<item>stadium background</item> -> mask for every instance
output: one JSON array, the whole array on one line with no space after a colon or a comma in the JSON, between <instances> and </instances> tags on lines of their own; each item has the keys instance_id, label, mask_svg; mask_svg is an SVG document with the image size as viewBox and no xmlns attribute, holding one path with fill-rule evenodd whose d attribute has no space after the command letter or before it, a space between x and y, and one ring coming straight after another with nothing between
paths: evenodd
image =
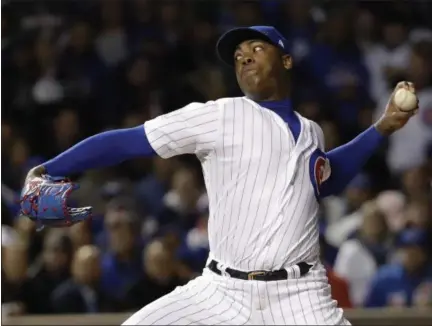
<instances>
[{"instance_id":1,"label":"stadium background","mask_svg":"<svg viewBox=\"0 0 432 326\"><path fill-rule=\"evenodd\" d=\"M104 130L136 126L146 120L190 103L240 95L233 72L218 62L214 52L215 42L221 33L233 26L268 24L276 26L289 40L294 61L292 78L293 100L298 111L319 123L325 132L327 150L339 146L369 126L381 113L392 87L403 78L416 83L421 103L419 115L414 125L388 140L342 194L323 200L320 215L323 253L335 297L343 307L432 307L432 274L419 263L430 251L432 151L432 1L404 1L360 2L291 0L283 1L155 1L146 0L104 1L33 1L2 1L2 148L2 315L54 314L134 311L194 277L202 270L208 251L206 228L208 209L199 163L192 157L135 160L113 167L71 176L82 185L72 200L76 206L93 205L96 213L92 220L66 229L46 229L38 233L30 220L18 216L17 196L28 169L59 153L85 137ZM410 270L415 277L405 276L398 285L389 281L389 275L377 272L391 268ZM382 301L377 287L389 295Z\"/></svg>"}]
</instances>

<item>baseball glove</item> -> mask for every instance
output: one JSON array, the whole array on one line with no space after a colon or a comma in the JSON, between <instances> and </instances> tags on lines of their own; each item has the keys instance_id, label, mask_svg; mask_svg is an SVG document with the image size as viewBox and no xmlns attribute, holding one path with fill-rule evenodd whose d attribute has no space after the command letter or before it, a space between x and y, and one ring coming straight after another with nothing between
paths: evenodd
<instances>
[{"instance_id":1,"label":"baseball glove","mask_svg":"<svg viewBox=\"0 0 432 326\"><path fill-rule=\"evenodd\" d=\"M67 227L85 220L91 216L92 211L92 207L72 208L68 206L68 200L72 192L80 187L79 185L71 182L63 178L56 178L46 175L27 181L22 191L20 200L21 214L38 223L38 230L46 226L53 227Z\"/></svg>"}]
</instances>

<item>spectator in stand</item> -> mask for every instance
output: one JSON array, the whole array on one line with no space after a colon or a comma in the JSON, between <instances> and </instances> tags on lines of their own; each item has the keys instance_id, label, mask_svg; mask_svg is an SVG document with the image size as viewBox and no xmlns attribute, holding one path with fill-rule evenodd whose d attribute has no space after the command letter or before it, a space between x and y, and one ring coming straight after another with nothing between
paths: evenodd
<instances>
[{"instance_id":1,"label":"spectator in stand","mask_svg":"<svg viewBox=\"0 0 432 326\"><path fill-rule=\"evenodd\" d=\"M334 121L327 119L319 121L324 134L325 140L326 138L325 151L329 151L341 145L341 138L339 130L337 125Z\"/></svg>"},{"instance_id":2,"label":"spectator in stand","mask_svg":"<svg viewBox=\"0 0 432 326\"><path fill-rule=\"evenodd\" d=\"M341 128L342 134L342 139L351 139L358 133L358 116L367 103L368 99L369 79L368 72L364 64L361 51L355 42L353 27L351 23L353 17L349 8L333 8L328 12L328 16L320 36L320 41L315 44L311 51L311 55L308 57L307 62L311 83L316 82L310 86L318 90L321 99L324 99L331 104L335 119Z\"/></svg>"},{"instance_id":3,"label":"spectator in stand","mask_svg":"<svg viewBox=\"0 0 432 326\"><path fill-rule=\"evenodd\" d=\"M233 20L232 23L235 26L249 26L258 25L262 22L263 18L261 10L261 6L258 2L248 1L239 1L237 2L232 2L230 12L232 15Z\"/></svg>"},{"instance_id":4,"label":"spectator in stand","mask_svg":"<svg viewBox=\"0 0 432 326\"><path fill-rule=\"evenodd\" d=\"M182 238L184 234L176 225L169 225L162 227L154 234L153 238L161 240L167 248L168 250L172 252L176 252L180 247L181 246Z\"/></svg>"},{"instance_id":5,"label":"spectator in stand","mask_svg":"<svg viewBox=\"0 0 432 326\"><path fill-rule=\"evenodd\" d=\"M427 230L431 228L432 224L431 205L430 197L426 196L419 197L417 200L412 200L407 206L405 210L405 214L406 226L409 227L419 228Z\"/></svg>"},{"instance_id":6,"label":"spectator in stand","mask_svg":"<svg viewBox=\"0 0 432 326\"><path fill-rule=\"evenodd\" d=\"M423 41L413 45L411 54L409 58L409 62L406 79L412 81L416 86L416 92L419 99L419 112L401 131L394 134L389 138L389 146L387 154L387 163L392 174L397 177L406 170L418 168L426 162L427 149L432 139L432 64L430 59L432 56L432 42L428 41ZM382 94L375 111L375 117L379 117L385 106L382 105L388 100L387 94Z\"/></svg>"},{"instance_id":7,"label":"spectator in stand","mask_svg":"<svg viewBox=\"0 0 432 326\"><path fill-rule=\"evenodd\" d=\"M114 67L127 57L127 37L125 27L123 23L123 11L124 3L121 1L103 1L101 7L101 15L102 29L99 33L98 37L95 40L95 49L99 56L106 66Z\"/></svg>"},{"instance_id":8,"label":"spectator in stand","mask_svg":"<svg viewBox=\"0 0 432 326\"><path fill-rule=\"evenodd\" d=\"M376 202L380 211L384 214L387 224L389 228L390 232L394 234L399 232L405 227L406 221L405 217L406 199L405 195L400 191L392 190L388 190L380 193L376 198Z\"/></svg>"},{"instance_id":9,"label":"spectator in stand","mask_svg":"<svg viewBox=\"0 0 432 326\"><path fill-rule=\"evenodd\" d=\"M174 174L172 179L171 188L164 197L163 202L164 206L160 213L157 217L157 221L160 225L164 225L173 223L183 230L186 231L193 227L199 217L201 205L205 205L206 195L203 194L198 174L192 168L184 167L177 170Z\"/></svg>"},{"instance_id":10,"label":"spectator in stand","mask_svg":"<svg viewBox=\"0 0 432 326\"><path fill-rule=\"evenodd\" d=\"M91 222L90 220L84 221L86 222L76 224L70 227L68 231L68 234L71 240L72 244L73 252L75 252L81 247L87 245L91 245L93 242L93 235L91 232L91 227L90 229Z\"/></svg>"},{"instance_id":11,"label":"spectator in stand","mask_svg":"<svg viewBox=\"0 0 432 326\"><path fill-rule=\"evenodd\" d=\"M1 204L2 224L6 224L10 226L13 224L14 217L18 215L20 210L19 199L19 194L11 189L3 183L1 185Z\"/></svg>"},{"instance_id":12,"label":"spectator in stand","mask_svg":"<svg viewBox=\"0 0 432 326\"><path fill-rule=\"evenodd\" d=\"M131 18L128 22L130 28L128 28L128 38L129 48L134 52L140 50L144 46L143 41L148 41L156 39L160 37L159 32L160 34L159 27L155 22L155 11L156 3L152 1L133 0L129 2L129 9L131 12Z\"/></svg>"},{"instance_id":13,"label":"spectator in stand","mask_svg":"<svg viewBox=\"0 0 432 326\"><path fill-rule=\"evenodd\" d=\"M69 33L69 39L63 51L60 56L58 64L59 70L59 77L65 81L72 95L76 97L87 97L100 79L103 69L103 65L100 59L94 49L92 41L92 29L90 24L84 21L75 21L71 27Z\"/></svg>"},{"instance_id":14,"label":"spectator in stand","mask_svg":"<svg viewBox=\"0 0 432 326\"><path fill-rule=\"evenodd\" d=\"M30 298L33 294L28 285L27 279L28 265L26 244L19 240L18 234L14 234L13 230L7 230L2 226L2 301L2 314L11 315L21 315L32 311L30 308L31 303Z\"/></svg>"},{"instance_id":15,"label":"spectator in stand","mask_svg":"<svg viewBox=\"0 0 432 326\"><path fill-rule=\"evenodd\" d=\"M361 173L354 178L349 185L345 191L346 205L346 211L351 212L358 210L367 200L371 199L372 195L372 181L368 175Z\"/></svg>"},{"instance_id":16,"label":"spectator in stand","mask_svg":"<svg viewBox=\"0 0 432 326\"><path fill-rule=\"evenodd\" d=\"M34 263L29 272L29 285L32 294L28 308L28 313L39 314L46 314L54 312L49 299L52 293L58 286L69 278L70 274L70 265L72 257L72 244L69 238L63 230L55 229L49 229L45 237L43 249L40 259ZM40 299L45 297L45 301Z\"/></svg>"},{"instance_id":17,"label":"spectator in stand","mask_svg":"<svg viewBox=\"0 0 432 326\"><path fill-rule=\"evenodd\" d=\"M327 255L327 251L329 248L324 236L321 232L320 234L320 245L321 253L320 251L321 260L324 264L326 268L328 280L331 287L332 298L337 301L339 307L344 308L352 308L352 304L350 299L349 290L349 286L345 279L341 277L336 273L328 262L325 258Z\"/></svg>"},{"instance_id":18,"label":"spectator in stand","mask_svg":"<svg viewBox=\"0 0 432 326\"><path fill-rule=\"evenodd\" d=\"M193 228L189 230L183 240L182 244L178 250L177 255L181 262L182 262L191 269L191 272L197 274L201 272L205 266L208 257L209 251L208 228L208 210L207 212L203 212L197 221L197 225Z\"/></svg>"},{"instance_id":19,"label":"spectator in stand","mask_svg":"<svg viewBox=\"0 0 432 326\"><path fill-rule=\"evenodd\" d=\"M379 40L379 34L380 30L379 21L375 15L371 11L366 8L359 8L357 12L356 18L354 24L356 39L358 44L365 54L365 58L366 64L370 72L371 72L367 62L368 53L376 47ZM374 78L371 74L371 86L372 88L373 78Z\"/></svg>"},{"instance_id":20,"label":"spectator in stand","mask_svg":"<svg viewBox=\"0 0 432 326\"><path fill-rule=\"evenodd\" d=\"M313 16L311 0L294 0L282 3L282 8L284 15L283 19L281 19L279 31L288 39L291 40L291 54L296 63L297 64L301 64L302 60L308 57L311 51L317 30L317 24Z\"/></svg>"},{"instance_id":21,"label":"spectator in stand","mask_svg":"<svg viewBox=\"0 0 432 326\"><path fill-rule=\"evenodd\" d=\"M193 41L188 43L191 55L190 59L198 64L207 63L215 63L217 58L214 49L214 45L217 40L217 30L212 18L207 15L198 18L195 24L192 27L191 34Z\"/></svg>"},{"instance_id":22,"label":"spectator in stand","mask_svg":"<svg viewBox=\"0 0 432 326\"><path fill-rule=\"evenodd\" d=\"M67 108L61 110L53 120L53 125L54 138L52 146L53 156L67 149L72 146L79 141L81 137L80 133L81 127L80 129L80 124L79 117L76 110Z\"/></svg>"},{"instance_id":23,"label":"spectator in stand","mask_svg":"<svg viewBox=\"0 0 432 326\"><path fill-rule=\"evenodd\" d=\"M345 241L340 248L335 262L334 271L348 282L350 290L350 297L354 306L362 306L370 283L378 268L386 262L388 249L388 230L384 216L374 201L363 204L362 211L362 223L359 229L352 239Z\"/></svg>"},{"instance_id":24,"label":"spectator in stand","mask_svg":"<svg viewBox=\"0 0 432 326\"><path fill-rule=\"evenodd\" d=\"M371 78L370 91L374 100L380 100L382 95L388 93L398 80L403 79L409 66L411 51L411 46L408 41L408 36L407 25L403 18L400 14L390 12L386 14L386 20L383 24L382 28L383 32L383 42L365 51L365 55L366 63L370 72Z\"/></svg>"},{"instance_id":25,"label":"spectator in stand","mask_svg":"<svg viewBox=\"0 0 432 326\"><path fill-rule=\"evenodd\" d=\"M93 313L114 311L114 305L110 304L109 299L100 292L100 253L97 247L90 245L84 245L75 252L74 258L72 264L72 278L61 284L52 294L50 298L53 309L55 313Z\"/></svg>"},{"instance_id":26,"label":"spectator in stand","mask_svg":"<svg viewBox=\"0 0 432 326\"><path fill-rule=\"evenodd\" d=\"M412 200L416 201L420 198L424 197L428 190L429 186L429 181L427 177L425 166L417 166L412 168L405 170L401 176L402 189L407 197L408 201Z\"/></svg>"},{"instance_id":27,"label":"spectator in stand","mask_svg":"<svg viewBox=\"0 0 432 326\"><path fill-rule=\"evenodd\" d=\"M328 221L329 224L326 230L326 240L333 246L338 247L362 224L363 216L363 211L362 207L364 203L372 198L371 185L371 180L366 174L358 174L350 183L345 191L345 195L343 198L333 196L325 201L326 208L329 209L332 214ZM346 215L338 218L338 216L334 213L342 211L349 213Z\"/></svg>"},{"instance_id":28,"label":"spectator in stand","mask_svg":"<svg viewBox=\"0 0 432 326\"><path fill-rule=\"evenodd\" d=\"M115 169L109 168L98 170L91 170L84 173L77 181L81 189L73 194L73 199L76 200L78 206L92 206L93 208L94 219L92 219L92 224L95 223L103 222L103 215L105 212L108 199L105 195L104 186L111 184L112 181L117 181L117 174Z\"/></svg>"},{"instance_id":29,"label":"spectator in stand","mask_svg":"<svg viewBox=\"0 0 432 326\"><path fill-rule=\"evenodd\" d=\"M12 120L9 122L19 121L20 118L26 120L29 118L28 113L33 104L32 91L36 70L34 63L34 55L31 41L29 41L29 37L23 37L23 40L17 40L13 47L6 47L4 52L2 48L2 53L8 58L7 52L11 52L9 60L2 59L2 65L5 63L2 71L4 75L1 76L7 76L8 83L4 86L2 82L2 94L4 97L4 112L2 109L2 119L6 118ZM3 125L2 127L2 136L3 134Z\"/></svg>"},{"instance_id":30,"label":"spectator in stand","mask_svg":"<svg viewBox=\"0 0 432 326\"><path fill-rule=\"evenodd\" d=\"M120 78L117 82L119 86L116 91L117 93L121 94L122 99L121 106L121 110L134 110L148 107L151 92L156 86L155 79L158 71L158 67L151 64L149 56L140 53L139 55L135 55L128 60L124 66L124 78Z\"/></svg>"},{"instance_id":31,"label":"spectator in stand","mask_svg":"<svg viewBox=\"0 0 432 326\"><path fill-rule=\"evenodd\" d=\"M110 91L110 80L108 77L106 68L94 49L94 45L92 35L92 27L87 21L75 21L70 29L68 36L68 40L63 50L59 56L58 65L58 76L62 80L65 87L66 96L74 99L83 114L83 118L90 122L87 126L95 128L102 128L107 122L111 116L112 106L115 102L113 99L113 95Z\"/></svg>"},{"instance_id":32,"label":"spectator in stand","mask_svg":"<svg viewBox=\"0 0 432 326\"><path fill-rule=\"evenodd\" d=\"M138 183L136 187L136 195L138 202L142 205L141 209L145 210L149 214L153 216L157 216L163 208L163 199L167 191L168 191L172 175L176 166L176 162L175 158L166 160L158 157L152 160L153 166L153 172L140 181Z\"/></svg>"},{"instance_id":33,"label":"spectator in stand","mask_svg":"<svg viewBox=\"0 0 432 326\"><path fill-rule=\"evenodd\" d=\"M25 137L14 137L11 143L10 150L7 154L9 158L8 162L9 164L9 174L8 178L13 180L10 186L13 190L19 189L25 177L25 172L28 167L26 164L30 158L30 150L28 142Z\"/></svg>"},{"instance_id":34,"label":"spectator in stand","mask_svg":"<svg viewBox=\"0 0 432 326\"><path fill-rule=\"evenodd\" d=\"M117 216L119 212L126 212L125 215L130 215L131 219L138 221L137 215L135 214L136 210L135 202L129 196L124 196L120 193L115 192L111 193L114 196L107 196L106 189L102 191L98 190L102 193L105 200L104 205L104 213L98 216L103 224L101 227L92 231L96 231L95 240L96 245L100 248L103 253L109 250L109 224L112 219L106 217L113 217Z\"/></svg>"},{"instance_id":35,"label":"spectator in stand","mask_svg":"<svg viewBox=\"0 0 432 326\"><path fill-rule=\"evenodd\" d=\"M141 258L141 244L139 239L140 231L140 222L135 212L134 213L123 199L119 198L110 204L111 208L107 210L105 217L105 224L107 245L107 249L102 258L101 289L106 297L119 302L123 300L129 287L138 280L140 276Z\"/></svg>"},{"instance_id":36,"label":"spectator in stand","mask_svg":"<svg viewBox=\"0 0 432 326\"><path fill-rule=\"evenodd\" d=\"M430 282L432 282L432 266L428 254L428 233L424 230L415 228L406 230L400 235L398 244L402 253L402 257L401 261L390 265L383 266L374 277L370 285L364 306L369 308L374 307L386 307L384 306L397 307L430 306L432 303L432 293L430 287Z\"/></svg>"},{"instance_id":37,"label":"spectator in stand","mask_svg":"<svg viewBox=\"0 0 432 326\"><path fill-rule=\"evenodd\" d=\"M32 89L32 93L33 101L42 107L47 107L48 105L60 103L64 96L64 90L58 78L57 71L57 59L55 45L53 41L47 37L42 36L36 41L35 48L35 55L37 71L37 77Z\"/></svg>"},{"instance_id":38,"label":"spectator in stand","mask_svg":"<svg viewBox=\"0 0 432 326\"><path fill-rule=\"evenodd\" d=\"M429 197L425 195L425 196L414 199L407 203L406 204L402 212L402 218L401 223L398 223L399 228L394 230L393 234L396 244L400 237L402 237L406 229L422 229L430 232L432 225L432 219L430 202ZM403 251L398 250L394 250L389 260L390 262L399 261L403 258ZM432 241L429 241L429 244L432 245Z\"/></svg>"},{"instance_id":39,"label":"spectator in stand","mask_svg":"<svg viewBox=\"0 0 432 326\"><path fill-rule=\"evenodd\" d=\"M181 15L186 13L186 7L182 5L180 1L170 1L168 2L163 2L159 7L159 20L162 32L163 38L166 44L170 47L175 47L182 40L184 36L185 28L184 19L186 19L186 15Z\"/></svg>"},{"instance_id":40,"label":"spectator in stand","mask_svg":"<svg viewBox=\"0 0 432 326\"><path fill-rule=\"evenodd\" d=\"M24 242L27 244L28 248L29 263L32 263L39 258L41 252L43 248L43 244L47 236L45 234L41 234L41 232L36 232L36 223L29 219L24 216L16 216L13 221L14 228Z\"/></svg>"},{"instance_id":41,"label":"spectator in stand","mask_svg":"<svg viewBox=\"0 0 432 326\"><path fill-rule=\"evenodd\" d=\"M182 285L182 281L178 278L173 251L162 241L157 239L147 244L147 245L143 251L143 274L138 281L131 286L127 293L125 301L126 305L125 309L132 311L139 309L162 296L174 290L177 286Z\"/></svg>"}]
</instances>

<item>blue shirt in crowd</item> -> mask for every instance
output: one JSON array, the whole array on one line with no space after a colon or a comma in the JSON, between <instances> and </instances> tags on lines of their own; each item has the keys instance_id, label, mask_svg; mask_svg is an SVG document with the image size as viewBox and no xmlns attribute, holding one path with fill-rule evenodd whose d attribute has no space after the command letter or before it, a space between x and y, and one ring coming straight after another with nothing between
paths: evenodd
<instances>
[{"instance_id":1,"label":"blue shirt in crowd","mask_svg":"<svg viewBox=\"0 0 432 326\"><path fill-rule=\"evenodd\" d=\"M364 306L368 308L377 307L393 306L406 307L417 306L426 301L431 302L432 296L432 266L430 265L425 268L424 271L416 276L409 275L405 269L401 264L383 266L377 273L372 282L369 294L366 298Z\"/></svg>"}]
</instances>

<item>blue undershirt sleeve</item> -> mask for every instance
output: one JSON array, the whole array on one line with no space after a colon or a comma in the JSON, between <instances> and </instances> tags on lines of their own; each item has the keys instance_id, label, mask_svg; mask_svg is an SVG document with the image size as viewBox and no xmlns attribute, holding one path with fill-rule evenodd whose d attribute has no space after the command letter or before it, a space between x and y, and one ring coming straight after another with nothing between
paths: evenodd
<instances>
[{"instance_id":1,"label":"blue undershirt sleeve","mask_svg":"<svg viewBox=\"0 0 432 326\"><path fill-rule=\"evenodd\" d=\"M376 128L372 126L359 135L354 139L348 143L343 145L328 152L326 154L331 166L331 175L321 186L320 191L321 197L324 197L337 194L343 191L348 184L361 170L367 161L376 150L378 149L385 137L378 132Z\"/></svg>"},{"instance_id":2,"label":"blue undershirt sleeve","mask_svg":"<svg viewBox=\"0 0 432 326\"><path fill-rule=\"evenodd\" d=\"M74 173L78 173L90 169L106 167L118 164L126 160L139 157L156 155L146 136L144 127L142 125L133 128L113 130L97 134L84 140L52 159L43 164L48 174L55 176L66 176Z\"/></svg>"}]
</instances>

